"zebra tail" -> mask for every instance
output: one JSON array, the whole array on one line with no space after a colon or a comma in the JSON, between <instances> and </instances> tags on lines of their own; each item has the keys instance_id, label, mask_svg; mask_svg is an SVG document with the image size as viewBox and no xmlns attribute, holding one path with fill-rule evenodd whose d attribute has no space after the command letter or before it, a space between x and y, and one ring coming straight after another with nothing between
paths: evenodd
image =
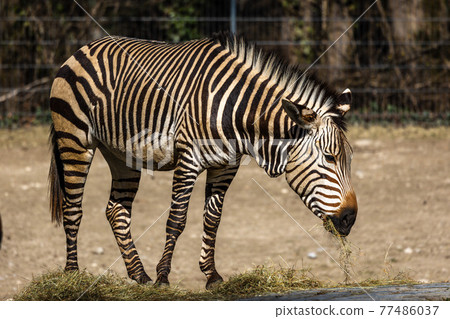
<instances>
[{"instance_id":1,"label":"zebra tail","mask_svg":"<svg viewBox=\"0 0 450 319\"><path fill-rule=\"evenodd\" d=\"M60 225L63 218L64 179L64 174L62 162L60 157L60 153L56 141L56 134L53 123L51 126L49 139L52 155L48 178L49 184L50 205L51 217L52 222L54 222L58 225Z\"/></svg>"}]
</instances>

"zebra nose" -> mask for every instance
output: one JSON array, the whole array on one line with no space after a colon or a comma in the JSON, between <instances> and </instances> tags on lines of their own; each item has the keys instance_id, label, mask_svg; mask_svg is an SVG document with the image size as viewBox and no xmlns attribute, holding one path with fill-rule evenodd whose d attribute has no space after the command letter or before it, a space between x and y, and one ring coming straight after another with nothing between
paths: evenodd
<instances>
[{"instance_id":1,"label":"zebra nose","mask_svg":"<svg viewBox=\"0 0 450 319\"><path fill-rule=\"evenodd\" d=\"M358 207L355 194L352 190L351 192L347 193L343 204L336 215L330 217L336 229L341 236L346 236L350 233L351 229L355 222L357 214Z\"/></svg>"},{"instance_id":2,"label":"zebra nose","mask_svg":"<svg viewBox=\"0 0 450 319\"><path fill-rule=\"evenodd\" d=\"M339 215L333 215L329 217L338 233L342 236L346 236L349 234L352 227L356 219L356 217L357 213L355 209L349 207L345 207L347 208L343 208L340 212Z\"/></svg>"},{"instance_id":3,"label":"zebra nose","mask_svg":"<svg viewBox=\"0 0 450 319\"><path fill-rule=\"evenodd\" d=\"M345 230L347 234L349 233L356 219L356 217L357 213L355 209L351 208L344 208L340 215L341 226L343 230Z\"/></svg>"}]
</instances>

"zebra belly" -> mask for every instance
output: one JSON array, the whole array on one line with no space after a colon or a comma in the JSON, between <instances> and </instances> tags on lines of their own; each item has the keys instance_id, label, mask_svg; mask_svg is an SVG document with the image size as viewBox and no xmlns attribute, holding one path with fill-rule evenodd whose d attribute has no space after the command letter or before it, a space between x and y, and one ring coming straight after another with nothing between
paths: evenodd
<instances>
[{"instance_id":1,"label":"zebra belly","mask_svg":"<svg viewBox=\"0 0 450 319\"><path fill-rule=\"evenodd\" d=\"M126 145L117 146L109 145L99 140L102 152L106 152L121 161L126 163L128 167L138 170L147 169L145 170L164 171L173 170L176 165L178 157L173 139L160 139L150 140L146 138L135 140L128 140Z\"/></svg>"}]
</instances>

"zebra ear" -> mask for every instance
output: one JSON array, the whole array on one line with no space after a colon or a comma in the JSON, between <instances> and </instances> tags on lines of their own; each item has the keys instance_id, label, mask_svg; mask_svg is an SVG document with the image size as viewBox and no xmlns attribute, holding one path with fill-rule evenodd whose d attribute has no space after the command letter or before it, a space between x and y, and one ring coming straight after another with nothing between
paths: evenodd
<instances>
[{"instance_id":1,"label":"zebra ear","mask_svg":"<svg viewBox=\"0 0 450 319\"><path fill-rule=\"evenodd\" d=\"M338 97L337 104L337 108L338 110L341 114L343 117L350 109L350 108L352 97L350 89L346 88Z\"/></svg>"},{"instance_id":2,"label":"zebra ear","mask_svg":"<svg viewBox=\"0 0 450 319\"><path fill-rule=\"evenodd\" d=\"M296 123L301 126L304 126L310 124L314 122L316 118L316 113L312 110L303 105L295 104L287 99L283 99L282 101L282 105L284 109L290 118Z\"/></svg>"}]
</instances>

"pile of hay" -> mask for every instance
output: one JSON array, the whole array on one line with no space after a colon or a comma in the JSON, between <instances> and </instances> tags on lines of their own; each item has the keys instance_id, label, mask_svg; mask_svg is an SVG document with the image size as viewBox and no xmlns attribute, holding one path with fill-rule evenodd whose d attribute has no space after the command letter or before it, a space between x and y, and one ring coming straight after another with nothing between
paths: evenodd
<instances>
[{"instance_id":1,"label":"pile of hay","mask_svg":"<svg viewBox=\"0 0 450 319\"><path fill-rule=\"evenodd\" d=\"M270 266L257 266L252 270L232 276L225 282L208 291L202 290L196 291L174 287L156 287L152 285L139 285L127 279L111 273L100 276L91 274L86 271L72 272L66 272L59 270L44 274L33 279L30 284L15 296L13 300L45 300L56 301L63 300L67 301L80 300L90 301L101 300L109 301L118 300L126 301L177 300L234 300L264 295L271 293L287 293L291 291L305 290L321 288L352 287L359 286L355 283L334 285L317 280L306 270L300 270L281 268ZM376 279L368 279L358 284L364 287L399 284L410 284L417 283L402 273L392 278Z\"/></svg>"},{"instance_id":2,"label":"pile of hay","mask_svg":"<svg viewBox=\"0 0 450 319\"><path fill-rule=\"evenodd\" d=\"M15 296L13 300L50 300L54 301L63 300L121 300L125 301L168 300L235 300L241 298L262 295L270 293L281 293L296 290L300 290L323 287L321 283L313 278L304 271L263 266L259 266L242 274L232 276L229 280L208 291L195 291L183 289L176 287L156 287L152 285L139 285L126 279L110 273L102 276L96 276L85 271L73 272L66 272L59 270L42 275L33 279L30 284Z\"/></svg>"}]
</instances>

